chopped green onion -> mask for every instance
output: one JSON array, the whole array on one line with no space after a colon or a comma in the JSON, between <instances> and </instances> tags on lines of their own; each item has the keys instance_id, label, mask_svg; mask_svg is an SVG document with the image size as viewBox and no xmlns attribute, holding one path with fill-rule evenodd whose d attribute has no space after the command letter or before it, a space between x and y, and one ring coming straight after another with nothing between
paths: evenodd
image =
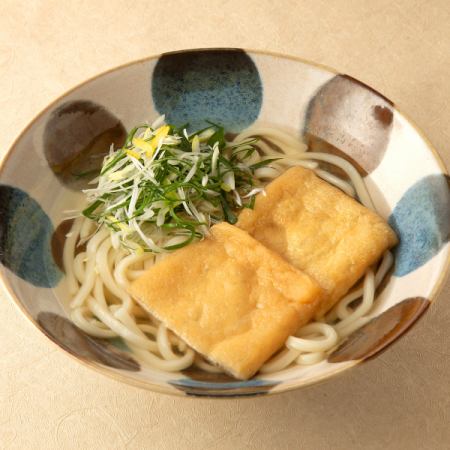
<instances>
[{"instance_id":1,"label":"chopped green onion","mask_svg":"<svg viewBox=\"0 0 450 450\"><path fill-rule=\"evenodd\" d=\"M251 165L248 167L252 170L255 170L259 168L265 167L271 163L275 161L282 159L280 158L270 158L272 159L267 159L260 161L257 163Z\"/></svg>"},{"instance_id":2,"label":"chopped green onion","mask_svg":"<svg viewBox=\"0 0 450 450\"><path fill-rule=\"evenodd\" d=\"M263 167L277 159L269 159L254 163L257 151L254 145L258 142L254 138L238 144L226 143L224 127L210 122L210 126L188 135L187 125L178 128L172 125L165 125L161 117L154 122L156 129L147 124L140 124L131 130L123 147L109 152L105 159L95 188L85 190L89 205L82 211L83 215L110 229L114 236L115 245L122 245L131 251L140 252L145 251L158 252L175 250L205 236L210 225L225 220L233 224L237 222L237 212L244 207L253 207L256 194L262 190L253 172L257 167Z\"/></svg>"}]
</instances>

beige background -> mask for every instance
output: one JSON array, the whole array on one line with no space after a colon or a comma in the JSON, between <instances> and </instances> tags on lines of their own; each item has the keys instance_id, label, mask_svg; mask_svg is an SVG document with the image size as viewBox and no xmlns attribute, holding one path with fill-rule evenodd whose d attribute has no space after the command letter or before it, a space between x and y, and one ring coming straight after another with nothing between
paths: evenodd
<instances>
[{"instance_id":1,"label":"beige background","mask_svg":"<svg viewBox=\"0 0 450 450\"><path fill-rule=\"evenodd\" d=\"M324 384L281 395L257 399L217 401L167 397L120 384L84 368L58 350L33 328L6 298L0 293L0 448L54 449L58 448L131 449L155 448L268 449L351 449L442 449L450 447L450 286L449 282L425 318L404 338L382 356ZM390 98L420 126L450 167L450 2L446 0L328 0L290 1L259 0L215 1L0 0L0 149L5 152L21 129L54 98L93 75L127 61L174 49L214 46L245 47L292 54L331 66L370 84Z\"/></svg>"}]
</instances>

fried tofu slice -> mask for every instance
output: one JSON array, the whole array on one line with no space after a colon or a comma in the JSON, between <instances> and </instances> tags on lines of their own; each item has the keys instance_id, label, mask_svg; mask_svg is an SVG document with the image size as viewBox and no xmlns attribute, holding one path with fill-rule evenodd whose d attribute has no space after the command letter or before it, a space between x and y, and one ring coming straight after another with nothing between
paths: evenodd
<instances>
[{"instance_id":1,"label":"fried tofu slice","mask_svg":"<svg viewBox=\"0 0 450 450\"><path fill-rule=\"evenodd\" d=\"M377 261L385 251L397 243L397 236L382 218L333 186L317 177L313 171L300 167L290 169L270 183L266 189L266 195L258 194L253 210L247 209L243 210L236 225L246 231L265 246L281 255L290 263L316 280L323 289L323 299L316 315L320 317L330 309L361 278L368 268Z\"/></svg>"},{"instance_id":2,"label":"fried tofu slice","mask_svg":"<svg viewBox=\"0 0 450 450\"><path fill-rule=\"evenodd\" d=\"M211 227L211 237L176 251L154 266L132 283L129 292L142 306L194 349L238 379L248 379L283 345L287 337L312 318L318 306L321 289L311 278L289 264L277 254L269 250L242 230L225 222Z\"/></svg>"}]
</instances>

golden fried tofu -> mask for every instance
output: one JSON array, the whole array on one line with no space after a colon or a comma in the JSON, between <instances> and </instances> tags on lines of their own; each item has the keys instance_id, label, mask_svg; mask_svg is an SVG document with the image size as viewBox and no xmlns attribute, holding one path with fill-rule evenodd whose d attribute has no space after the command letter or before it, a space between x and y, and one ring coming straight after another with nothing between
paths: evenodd
<instances>
[{"instance_id":1,"label":"golden fried tofu","mask_svg":"<svg viewBox=\"0 0 450 450\"><path fill-rule=\"evenodd\" d=\"M316 315L320 317L342 298L366 271L368 267L375 263L385 251L397 243L396 235L383 219L333 186L317 177L312 171L301 167L290 168L266 187L266 197L262 194L257 195L254 210L246 209L241 212L237 225L245 230L261 243L280 254L289 262L316 280L323 289L323 299Z\"/></svg>"},{"instance_id":2,"label":"golden fried tofu","mask_svg":"<svg viewBox=\"0 0 450 450\"><path fill-rule=\"evenodd\" d=\"M151 268L131 285L130 294L146 309L193 348L237 378L246 379L256 373L263 363L279 349L290 335L312 318L318 306L321 292L316 282L289 264L277 254L265 247L242 230L225 222L211 227L211 237L176 251Z\"/></svg>"}]
</instances>

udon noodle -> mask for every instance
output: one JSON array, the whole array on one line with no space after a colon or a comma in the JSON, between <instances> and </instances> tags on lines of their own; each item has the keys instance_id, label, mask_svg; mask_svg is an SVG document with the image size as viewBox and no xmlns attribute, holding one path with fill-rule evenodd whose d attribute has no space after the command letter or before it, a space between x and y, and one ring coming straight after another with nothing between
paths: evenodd
<instances>
[{"instance_id":1,"label":"udon noodle","mask_svg":"<svg viewBox=\"0 0 450 450\"><path fill-rule=\"evenodd\" d=\"M150 253L134 254L120 247L106 227L97 228L97 224L86 218L80 217L75 220L65 244L63 256L68 291L71 297L70 308L71 319L78 327L90 335L99 338L122 338L136 358L153 369L170 372L184 370L192 365L209 372L222 371L209 363L168 330L164 325L148 315L127 293L129 283L144 273L144 271L165 257L166 253L154 254ZM366 273L361 287L353 290L339 301L326 316L299 329L297 333L286 340L285 347L261 368L261 373L270 373L282 370L293 364L307 365L317 363L325 359L341 340L369 321L376 289L387 273L393 262L393 255L387 251L377 268L371 267ZM306 145L288 133L269 126L256 126L246 130L235 137L232 142L239 143L256 136L260 138L257 144L259 153L254 155L255 161L268 158L283 158L255 171L255 176L264 183L268 183L290 167L300 165L315 171L318 176L340 189L348 195L356 198L366 207L374 210L374 206L361 176L349 162L335 155L307 151ZM151 236L159 246L176 244L179 237L167 237L162 230ZM347 181L320 167L320 161L339 167L349 177Z\"/></svg>"}]
</instances>

